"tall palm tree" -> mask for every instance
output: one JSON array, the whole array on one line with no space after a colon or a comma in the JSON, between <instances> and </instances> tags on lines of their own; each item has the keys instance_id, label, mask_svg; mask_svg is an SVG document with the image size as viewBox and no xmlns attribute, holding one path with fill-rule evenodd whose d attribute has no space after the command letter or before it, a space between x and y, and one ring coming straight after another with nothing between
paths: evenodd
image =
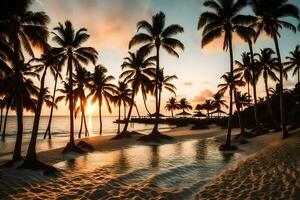
<instances>
[{"instance_id":1,"label":"tall palm tree","mask_svg":"<svg viewBox=\"0 0 300 200\"><path fill-rule=\"evenodd\" d=\"M134 105L134 98L143 87L151 88L152 84L151 79L153 75L153 66L156 66L155 65L154 61L157 60L155 56L148 57L149 52L147 52L143 49L141 48L135 53L129 52L129 56L125 58L123 63L121 66L123 71L121 75L120 74L120 79L124 79L124 81L131 85L132 90L131 97L131 101L125 124L123 129L120 134L115 137L114 139L119 139L121 138L130 136L130 132L127 131L128 126L131 115L132 109Z\"/></svg>"},{"instance_id":2,"label":"tall palm tree","mask_svg":"<svg viewBox=\"0 0 300 200\"><path fill-rule=\"evenodd\" d=\"M277 59L272 57L272 56L275 52L271 49L270 48L260 49L260 54L255 54L256 58L257 57L255 61L258 66L259 70L257 75L258 77L262 74L264 81L266 93L266 100L268 107L269 112L272 119L273 125L275 129L278 129L278 124L274 116L270 103L270 98L269 91L268 80L270 79L276 82L279 81L275 73L276 69L278 72L278 68L276 62Z\"/></svg>"},{"instance_id":3,"label":"tall palm tree","mask_svg":"<svg viewBox=\"0 0 300 200\"><path fill-rule=\"evenodd\" d=\"M132 101L131 96L132 90L129 88L127 83L123 81L119 81L118 84L118 85L116 88L116 95L113 96L113 102L117 107L118 105L118 128L117 132L119 135L120 131L121 111L121 106L123 102L123 105L130 105Z\"/></svg>"},{"instance_id":4,"label":"tall palm tree","mask_svg":"<svg viewBox=\"0 0 300 200\"><path fill-rule=\"evenodd\" d=\"M253 81L252 80L252 64L250 54L246 52L243 52L241 56L241 61L236 60L235 63L235 64L239 67L234 70L237 73L241 72L244 79L247 84L247 89L249 96L250 94L250 85Z\"/></svg>"},{"instance_id":5,"label":"tall palm tree","mask_svg":"<svg viewBox=\"0 0 300 200\"><path fill-rule=\"evenodd\" d=\"M294 77L297 73L297 82L299 85L300 81L300 45L297 45L295 49L296 50L291 51L289 56L286 57L287 61L283 64L287 66L286 67L285 69L287 72L293 70L292 76L293 75Z\"/></svg>"},{"instance_id":6,"label":"tall palm tree","mask_svg":"<svg viewBox=\"0 0 300 200\"><path fill-rule=\"evenodd\" d=\"M113 96L116 92L116 86L110 82L115 79L114 78L114 77L110 75L107 75L107 70L104 66L100 65L96 65L98 66L95 66L94 72L91 76L91 80L89 84L86 86L89 88L90 92L88 96L88 97L92 96L92 103L98 102L99 112L99 132L100 136L102 133L102 106L104 102L105 100L105 102L110 113L111 113L111 109L110 102L111 101Z\"/></svg>"},{"instance_id":7,"label":"tall palm tree","mask_svg":"<svg viewBox=\"0 0 300 200\"><path fill-rule=\"evenodd\" d=\"M218 117L220 117L220 112L221 114L222 110L223 107L227 109L228 107L227 103L226 105L226 101L227 100L223 99L223 95L222 95L218 93L214 94L216 95L213 95L212 103L216 109L217 114L218 112Z\"/></svg>"},{"instance_id":8,"label":"tall palm tree","mask_svg":"<svg viewBox=\"0 0 300 200\"><path fill-rule=\"evenodd\" d=\"M171 97L171 99L170 97L166 103L165 108L167 111L171 111L171 116L174 117L174 112L173 114L174 110L181 108L180 107L180 106L176 99L177 98Z\"/></svg>"},{"instance_id":9,"label":"tall palm tree","mask_svg":"<svg viewBox=\"0 0 300 200\"><path fill-rule=\"evenodd\" d=\"M279 29L285 28L296 32L296 27L292 24L286 21L282 20L282 18L287 17L292 17L298 19L299 17L299 10L295 5L291 4L286 0L251 0L250 4L254 13L258 19L254 25L257 29L256 39L260 35L263 30L267 35L273 39L275 46L278 62L280 74L279 78L280 80L280 100L281 122L282 130L283 134L283 138L290 137L286 127L285 114L283 94L283 69L278 39L280 38Z\"/></svg>"},{"instance_id":10,"label":"tall palm tree","mask_svg":"<svg viewBox=\"0 0 300 200\"><path fill-rule=\"evenodd\" d=\"M81 134L83 126L84 124L85 132L85 136L89 135L88 134L88 130L86 120L85 111L87 103L87 97L85 93L85 89L90 80L91 76L90 72L86 70L86 69L79 65L76 70L76 74L72 75L74 76L74 79L75 87L73 91L74 93L74 104L76 105L78 100L80 102L78 108L75 113L75 117L77 113L81 112L81 121L78 137L81 138Z\"/></svg>"},{"instance_id":11,"label":"tall palm tree","mask_svg":"<svg viewBox=\"0 0 300 200\"><path fill-rule=\"evenodd\" d=\"M57 57L56 59L57 63L56 61L51 67L50 65L50 71L51 73L54 77L54 85L52 97L52 102L50 107L50 111L48 124L44 135L44 138L45 140L48 134L48 139L51 139L51 127L52 119L54 108L57 108L55 101L56 97L57 85L57 83L59 79L62 80L62 76L61 74L63 63L64 61L61 59Z\"/></svg>"},{"instance_id":12,"label":"tall palm tree","mask_svg":"<svg viewBox=\"0 0 300 200\"><path fill-rule=\"evenodd\" d=\"M232 42L233 38L233 32L238 33L236 34L247 32L248 28L244 26L253 23L253 17L240 14L241 10L247 6L247 1L243 0L217 0L219 1L211 0L206 0L203 5L208 8L212 9L212 11L207 11L201 14L198 24L198 29L203 29L202 36L203 34L202 43L202 48L214 40L223 36L224 36L223 49L227 51L229 48L230 60L230 72L232 78L233 76L234 63L233 54L233 46ZM230 86L229 93L230 98L229 105L228 130L227 135L226 144L220 146L220 150L230 149L234 149L236 148L231 146L231 137L232 119L233 88Z\"/></svg>"},{"instance_id":13,"label":"tall palm tree","mask_svg":"<svg viewBox=\"0 0 300 200\"><path fill-rule=\"evenodd\" d=\"M192 106L191 105L186 98L182 98L181 100L180 98L179 105L180 109L184 110L182 111L185 112L185 110L192 110Z\"/></svg>"},{"instance_id":14,"label":"tall palm tree","mask_svg":"<svg viewBox=\"0 0 300 200\"><path fill-rule=\"evenodd\" d=\"M137 33L131 40L129 44L129 48L135 45L141 44L145 46L141 47L150 51L155 48L156 50L156 75L160 74L159 73L160 67L160 48L165 49L169 54L174 56L179 57L178 53L175 51L178 49L184 49L184 45L178 40L173 37L179 33L181 33L185 30L181 26L177 24L173 24L169 26L165 27L165 15L163 12L159 12L152 17L152 24L144 20L137 23L137 30L143 29L146 33ZM159 92L156 88L155 98L156 96L156 108L155 125L152 132L148 135L140 139L158 139L162 134L158 131L159 113L160 108L159 107ZM158 88L158 75L155 78L155 87Z\"/></svg>"},{"instance_id":15,"label":"tall palm tree","mask_svg":"<svg viewBox=\"0 0 300 200\"><path fill-rule=\"evenodd\" d=\"M67 71L68 75L69 87L68 91L70 95L69 96L70 123L70 141L64 150L64 152L72 150L76 150L75 142L74 137L74 108L73 85L73 64L76 68L81 64L87 64L90 62L95 63L97 58L97 52L94 48L90 47L82 47L82 44L88 40L89 36L85 28L80 28L77 32L73 27L72 23L70 21L66 21L64 25L60 23L54 29L55 32L51 32L54 34L53 40L58 46L56 49L58 58L59 56L63 61L67 62Z\"/></svg>"},{"instance_id":16,"label":"tall palm tree","mask_svg":"<svg viewBox=\"0 0 300 200\"><path fill-rule=\"evenodd\" d=\"M154 87L154 93L156 93L156 91L155 90L158 89L158 106L160 109L161 101L161 97L163 89L164 89L168 91L174 95L176 95L176 91L175 93L176 87L171 83L170 83L172 80L177 79L177 76L173 75L169 76L164 74L164 68L161 68L158 75L156 75L156 70L157 69L153 70L153 77L158 77L158 87ZM156 81L154 79L153 84L153 86L155 86ZM160 110L159 111L160 113Z\"/></svg>"},{"instance_id":17,"label":"tall palm tree","mask_svg":"<svg viewBox=\"0 0 300 200\"><path fill-rule=\"evenodd\" d=\"M15 83L16 91L17 99L16 97L17 127L17 137L12 161L15 161L21 159L21 149L23 130L23 104L22 93L23 93L21 85L22 82L21 77L20 60L22 57L20 54L22 50L26 51L31 57L35 57L31 46L43 46L48 36L47 24L49 23L49 17L43 12L36 12L29 10L32 2L31 0L25 0L21 1L17 0L13 0L9 1L1 0L0 21L0 25L1 29L0 34L5 35L8 39L9 43L12 45L14 53L13 63L13 67L15 71Z\"/></svg>"},{"instance_id":18,"label":"tall palm tree","mask_svg":"<svg viewBox=\"0 0 300 200\"><path fill-rule=\"evenodd\" d=\"M224 95L224 94L228 89L232 88L233 90L235 102L236 107L239 120L240 127L241 131L241 135L243 135L245 132L243 124L243 120L240 113L240 104L237 97L238 89L240 87L241 87L245 86L245 82L242 79L242 74L240 73L234 74L232 78L231 74L228 72L221 76L221 79L225 82L218 85L218 88L220 88L218 92L219 94Z\"/></svg>"}]
</instances>

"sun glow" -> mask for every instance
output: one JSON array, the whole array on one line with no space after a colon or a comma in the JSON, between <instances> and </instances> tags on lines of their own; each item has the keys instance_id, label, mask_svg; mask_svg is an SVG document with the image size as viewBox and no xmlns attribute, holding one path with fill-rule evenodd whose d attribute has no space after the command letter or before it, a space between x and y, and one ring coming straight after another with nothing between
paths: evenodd
<instances>
[{"instance_id":1,"label":"sun glow","mask_svg":"<svg viewBox=\"0 0 300 200\"><path fill-rule=\"evenodd\" d=\"M87 115L93 115L94 109L95 111L94 105L89 102L87 105L86 109Z\"/></svg>"}]
</instances>

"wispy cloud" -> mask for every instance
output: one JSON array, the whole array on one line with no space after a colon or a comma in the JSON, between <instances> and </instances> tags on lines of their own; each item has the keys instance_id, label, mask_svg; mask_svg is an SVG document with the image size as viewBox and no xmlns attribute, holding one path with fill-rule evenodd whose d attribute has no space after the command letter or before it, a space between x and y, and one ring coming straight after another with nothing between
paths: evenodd
<instances>
[{"instance_id":1,"label":"wispy cloud","mask_svg":"<svg viewBox=\"0 0 300 200\"><path fill-rule=\"evenodd\" d=\"M215 94L210 90L207 89L202 91L201 90L200 94L194 97L193 102L198 103L200 103L204 101L209 98L210 98Z\"/></svg>"}]
</instances>

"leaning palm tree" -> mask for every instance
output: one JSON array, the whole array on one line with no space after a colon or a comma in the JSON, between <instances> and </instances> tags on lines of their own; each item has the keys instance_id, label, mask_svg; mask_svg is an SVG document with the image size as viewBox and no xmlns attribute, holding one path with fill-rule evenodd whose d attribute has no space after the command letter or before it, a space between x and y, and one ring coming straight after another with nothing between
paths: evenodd
<instances>
[{"instance_id":1,"label":"leaning palm tree","mask_svg":"<svg viewBox=\"0 0 300 200\"><path fill-rule=\"evenodd\" d=\"M279 81L279 80L274 72L279 70L278 69L276 61L277 59L272 57L272 56L274 53L274 52L271 48L260 49L260 54L255 54L256 58L257 57L255 61L258 66L259 70L257 75L258 77L262 74L264 80L266 95L266 100L269 112L275 129L279 129L278 124L274 116L270 103L270 96L269 91L268 80L270 79L276 82Z\"/></svg>"},{"instance_id":2,"label":"leaning palm tree","mask_svg":"<svg viewBox=\"0 0 300 200\"><path fill-rule=\"evenodd\" d=\"M127 83L123 81L119 81L118 84L118 86L116 88L116 95L113 96L112 101L117 107L118 105L118 122L117 120L118 126L117 132L119 135L120 131L121 113L121 106L122 104L126 105L130 105L132 100L131 97L132 90L129 88Z\"/></svg>"},{"instance_id":3,"label":"leaning palm tree","mask_svg":"<svg viewBox=\"0 0 300 200\"><path fill-rule=\"evenodd\" d=\"M88 40L89 36L86 29L82 28L77 31L75 31L71 22L67 20L64 25L60 23L54 29L55 32L53 32L54 36L53 38L54 42L59 46L56 48L57 56L63 60L63 61L67 61L67 69L68 77L69 85L68 83L69 89L68 88L69 96L69 100L70 122L70 139L69 143L65 146L64 152L73 150L76 151L78 150L75 145L74 134L74 108L73 85L73 66L77 67L81 64L87 64L90 62L95 63L97 58L97 52L94 48L90 47L82 47L82 44Z\"/></svg>"},{"instance_id":4,"label":"leaning palm tree","mask_svg":"<svg viewBox=\"0 0 300 200\"><path fill-rule=\"evenodd\" d=\"M141 29L145 30L145 33L137 33L131 40L129 44L129 48L135 45L141 44L145 46L141 47L150 51L154 48L156 49L156 75L160 74L159 73L160 67L160 49L162 48L172 55L179 57L178 53L175 51L178 49L184 49L184 45L177 39L173 38L176 34L184 32L184 28L177 24L173 24L169 26L165 27L165 15L162 11L152 17L152 24L144 20L137 23L137 28L138 32ZM156 104L155 109L156 107L155 125L152 132L147 136L140 138L143 140L153 140L151 139L158 140L163 135L159 132L158 128L159 116L159 92L156 88L155 99L156 97ZM155 76L155 87L158 88L158 76Z\"/></svg>"},{"instance_id":5,"label":"leaning palm tree","mask_svg":"<svg viewBox=\"0 0 300 200\"><path fill-rule=\"evenodd\" d=\"M295 49L296 50L291 51L289 56L286 57L287 61L283 64L286 65L286 69L285 67L286 72L293 70L292 76L293 75L294 77L297 73L297 82L299 86L300 80L300 45L297 45Z\"/></svg>"},{"instance_id":6,"label":"leaning palm tree","mask_svg":"<svg viewBox=\"0 0 300 200\"><path fill-rule=\"evenodd\" d=\"M0 25L1 29L0 33L8 38L8 40L12 47L14 52L14 57L12 61L15 74L16 78L15 79L16 94L17 96L16 101L17 123L17 137L14 151L12 160L15 161L21 159L21 150L23 130L23 104L22 93L23 93L21 85L21 70L19 65L22 58L21 53L22 50L26 51L30 55L28 56L35 57L31 46L43 46L48 36L47 25L49 21L49 17L43 12L36 12L29 10L32 2L31 0L22 0L24 1L14 0L7 1L1 0L0 17Z\"/></svg>"},{"instance_id":7,"label":"leaning palm tree","mask_svg":"<svg viewBox=\"0 0 300 200\"><path fill-rule=\"evenodd\" d=\"M227 100L223 99L223 95L222 95L218 93L214 94L216 95L213 95L212 103L216 109L217 114L218 112L218 117L220 117L220 113L223 112L222 109L223 107L227 109L228 107L227 103L226 105L226 101Z\"/></svg>"},{"instance_id":8,"label":"leaning palm tree","mask_svg":"<svg viewBox=\"0 0 300 200\"><path fill-rule=\"evenodd\" d=\"M283 139L289 137L289 134L286 127L285 112L284 106L283 91L283 69L278 39L279 39L280 35L279 30L285 28L296 32L296 27L292 24L286 21L282 20L282 18L287 17L291 17L299 19L299 9L295 5L291 4L286 0L251 0L250 4L254 13L258 19L254 25L257 30L256 39L263 31L273 39L275 46L278 62L280 74L279 78L280 82L280 101L281 123L283 135Z\"/></svg>"},{"instance_id":9,"label":"leaning palm tree","mask_svg":"<svg viewBox=\"0 0 300 200\"><path fill-rule=\"evenodd\" d=\"M102 122L102 106L105 102L110 113L112 112L111 110L110 101L112 100L113 96L116 92L116 86L110 82L114 80L114 77L110 75L107 75L107 70L104 66L100 65L96 65L94 69L94 73L91 76L91 80L89 84L87 84L87 86L90 91L88 97L92 97L92 103L98 102L99 112L99 135L102 135L102 131L103 127Z\"/></svg>"},{"instance_id":10,"label":"leaning palm tree","mask_svg":"<svg viewBox=\"0 0 300 200\"><path fill-rule=\"evenodd\" d=\"M250 94L250 84L252 84L252 64L250 54L246 52L243 52L241 56L241 61L236 60L235 63L238 67L234 71L238 73L241 72L244 79L247 84L247 89L249 96Z\"/></svg>"},{"instance_id":11,"label":"leaning palm tree","mask_svg":"<svg viewBox=\"0 0 300 200\"><path fill-rule=\"evenodd\" d=\"M212 9L212 11L207 11L201 14L198 24L198 29L203 29L202 36L203 34L202 43L202 48L214 40L223 36L224 36L223 49L227 51L229 48L230 60L230 76L233 77L234 60L233 57L233 43L232 45L233 37L233 33L243 33L248 31L248 27L244 26L253 23L253 17L249 16L241 15L240 13L243 8L247 6L247 1L243 0L217 0L219 1L211 0L206 0L203 5L207 7ZM229 105L228 130L227 135L226 144L220 146L220 150L231 149L235 149L235 147L231 146L232 111L233 95L233 88L230 86L229 93L230 98Z\"/></svg>"},{"instance_id":12,"label":"leaning palm tree","mask_svg":"<svg viewBox=\"0 0 300 200\"><path fill-rule=\"evenodd\" d=\"M166 103L165 108L167 111L171 111L171 116L174 117L174 112L173 114L174 110L181 108L180 107L180 106L176 99L177 98L171 97L171 99L170 97Z\"/></svg>"},{"instance_id":13,"label":"leaning palm tree","mask_svg":"<svg viewBox=\"0 0 300 200\"><path fill-rule=\"evenodd\" d=\"M90 80L91 75L89 71L88 71L80 65L78 67L77 65L76 73L72 76L74 76L74 80L75 86L73 93L74 91L74 103L76 106L77 102L78 101L79 101L79 105L77 109L76 108L75 117L80 111L81 113L81 120L80 127L78 135L79 138L81 138L81 134L83 126L84 124L85 132L85 136L88 136L88 130L86 121L86 117L85 112L87 101L87 97L85 93L85 89L87 85Z\"/></svg>"},{"instance_id":14,"label":"leaning palm tree","mask_svg":"<svg viewBox=\"0 0 300 200\"><path fill-rule=\"evenodd\" d=\"M243 124L243 121L241 117L240 110L240 104L237 97L238 89L240 87L241 87L245 86L245 82L242 79L242 74L240 73L234 74L232 78L231 74L228 71L227 73L221 76L221 79L225 82L218 85L218 88L220 88L218 92L220 95L224 95L224 94L228 89L232 88L233 90L235 102L236 107L239 120L240 127L241 131L241 135L243 135L245 132Z\"/></svg>"},{"instance_id":15,"label":"leaning palm tree","mask_svg":"<svg viewBox=\"0 0 300 200\"><path fill-rule=\"evenodd\" d=\"M153 75L153 66L155 66L154 61L156 60L156 56L148 57L149 52L144 51L144 49L140 49L135 53L129 52L129 56L125 58L123 63L121 66L123 70L122 74L120 76L121 79L124 79L124 81L131 85L132 90L131 97L131 102L129 108L129 109L124 127L120 134L119 134L113 139L118 139L126 137L129 137L131 133L127 131L128 126L134 104L134 98L143 87L151 88L152 84L151 79Z\"/></svg>"},{"instance_id":16,"label":"leaning palm tree","mask_svg":"<svg viewBox=\"0 0 300 200\"><path fill-rule=\"evenodd\" d=\"M52 74L54 77L54 85L53 92L51 96L52 96L52 102L50 107L50 111L48 124L44 135L44 138L45 140L48 134L48 139L51 139L51 128L53 113L54 109L57 109L56 103L55 103L57 87L57 83L59 79L62 80L62 76L61 74L63 63L64 62L62 59L58 58L56 58L57 63L56 61L50 68L51 75Z\"/></svg>"}]
</instances>

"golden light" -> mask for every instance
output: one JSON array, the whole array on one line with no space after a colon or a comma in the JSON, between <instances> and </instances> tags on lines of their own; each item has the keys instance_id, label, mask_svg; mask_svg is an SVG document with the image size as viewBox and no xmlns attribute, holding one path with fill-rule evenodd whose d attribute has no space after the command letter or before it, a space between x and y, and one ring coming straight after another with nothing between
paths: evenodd
<instances>
[{"instance_id":1,"label":"golden light","mask_svg":"<svg viewBox=\"0 0 300 200\"><path fill-rule=\"evenodd\" d=\"M92 115L94 111L94 105L89 102L87 104L86 111L88 115Z\"/></svg>"}]
</instances>

